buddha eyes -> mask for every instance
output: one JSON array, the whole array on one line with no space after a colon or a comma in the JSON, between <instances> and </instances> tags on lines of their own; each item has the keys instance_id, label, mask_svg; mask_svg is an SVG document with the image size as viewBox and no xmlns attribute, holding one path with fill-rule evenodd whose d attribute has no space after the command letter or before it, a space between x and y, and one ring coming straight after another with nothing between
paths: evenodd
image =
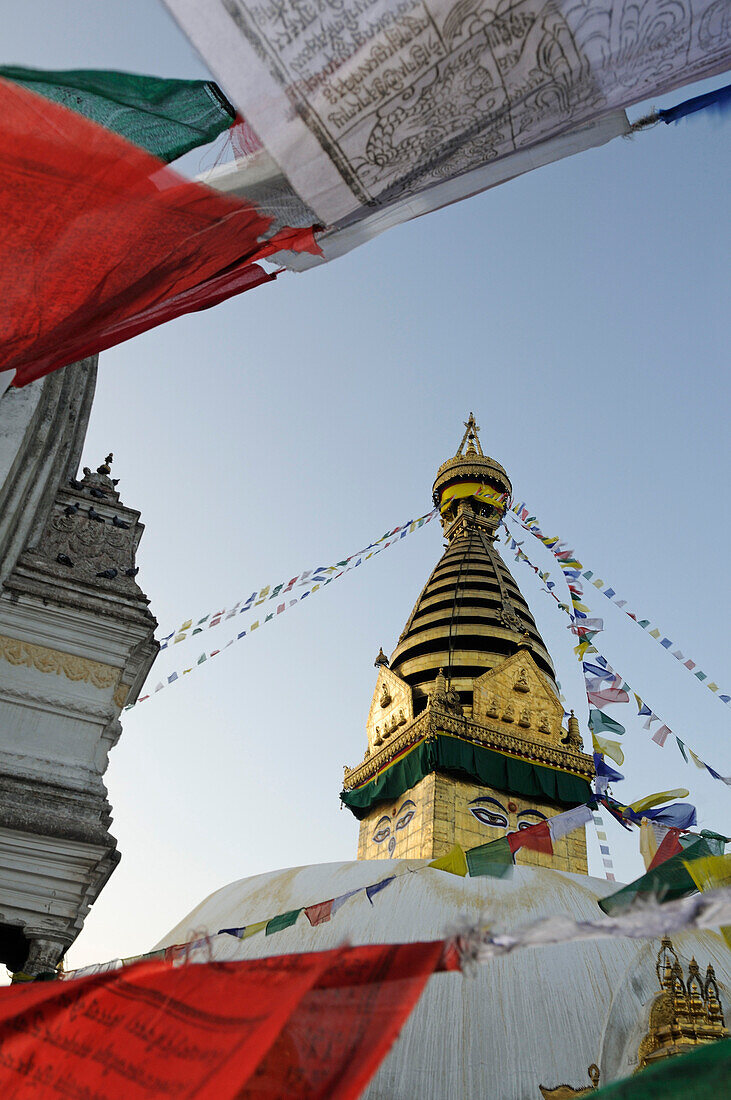
<instances>
[{"instance_id":1,"label":"buddha eyes","mask_svg":"<svg viewBox=\"0 0 731 1100\"><path fill-rule=\"evenodd\" d=\"M414 810L409 810L404 816L400 818L396 825L396 831L400 830L406 827L411 821L414 815Z\"/></svg>"},{"instance_id":2,"label":"buddha eyes","mask_svg":"<svg viewBox=\"0 0 731 1100\"><path fill-rule=\"evenodd\" d=\"M483 824L495 827L506 828L508 823L506 816L498 812L490 810L483 806L470 806L471 813Z\"/></svg>"},{"instance_id":3,"label":"buddha eyes","mask_svg":"<svg viewBox=\"0 0 731 1100\"><path fill-rule=\"evenodd\" d=\"M390 836L391 830L389 825L384 825L377 829L373 836L373 841L376 843L380 843L387 839Z\"/></svg>"}]
</instances>

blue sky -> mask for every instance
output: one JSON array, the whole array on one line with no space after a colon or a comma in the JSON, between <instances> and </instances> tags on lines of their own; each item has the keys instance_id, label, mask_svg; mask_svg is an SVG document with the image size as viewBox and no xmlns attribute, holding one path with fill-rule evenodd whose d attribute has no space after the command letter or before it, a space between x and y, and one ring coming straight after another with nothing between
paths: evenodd
<instances>
[{"instance_id":1,"label":"blue sky","mask_svg":"<svg viewBox=\"0 0 731 1100\"><path fill-rule=\"evenodd\" d=\"M728 482L728 123L698 115L571 158L390 232L331 265L263 287L205 313L186 317L103 354L84 463L96 465L111 448L124 503L140 509L146 528L138 558L141 583L164 632L261 588L355 551L398 523L427 511L435 468L456 450L470 408L478 417L484 449L502 463L546 530L568 539L580 558L729 690ZM343 764L361 760L379 645L390 653L443 543L434 522L129 713L107 775L122 860L70 955L72 966L147 949L207 893L231 880L278 867L355 858L357 823L338 803ZM166 11L151 0L29 0L5 14L4 62L51 68L108 67L186 78L206 71ZM592 602L607 624L601 641L609 660L674 730L718 771L731 775L730 711L598 593ZM684 762L671 741L660 751L626 706L625 782L616 791L625 801L667 787L688 786L702 826L729 832L729 789ZM507 558L552 652L569 704L583 712L581 679L563 619L526 569ZM608 825L617 876L628 880L642 871L636 837ZM162 658L153 681L199 655L192 641ZM666 106L723 81L718 79L657 101ZM592 869L601 874L596 839L590 840ZM550 556L535 543L535 561L550 569Z\"/></svg>"}]
</instances>

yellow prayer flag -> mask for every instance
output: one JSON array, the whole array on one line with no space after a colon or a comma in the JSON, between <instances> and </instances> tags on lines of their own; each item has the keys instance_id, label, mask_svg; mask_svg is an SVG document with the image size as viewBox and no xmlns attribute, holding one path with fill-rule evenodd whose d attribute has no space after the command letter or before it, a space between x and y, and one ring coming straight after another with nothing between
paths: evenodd
<instances>
[{"instance_id":1,"label":"yellow prayer flag","mask_svg":"<svg viewBox=\"0 0 731 1100\"><path fill-rule=\"evenodd\" d=\"M716 888L731 886L731 854L706 856L691 860L683 861L686 868L700 891L704 891Z\"/></svg>"},{"instance_id":2,"label":"yellow prayer flag","mask_svg":"<svg viewBox=\"0 0 731 1100\"><path fill-rule=\"evenodd\" d=\"M178 632L180 633L189 629L192 627L192 620L188 620L182 624Z\"/></svg>"},{"instance_id":3,"label":"yellow prayer flag","mask_svg":"<svg viewBox=\"0 0 731 1100\"><path fill-rule=\"evenodd\" d=\"M445 871L462 877L466 876L468 869L465 853L461 846L455 845L447 854L430 862L427 866Z\"/></svg>"},{"instance_id":4,"label":"yellow prayer flag","mask_svg":"<svg viewBox=\"0 0 731 1100\"><path fill-rule=\"evenodd\" d=\"M731 854L701 857L693 860L683 861L685 867L698 888L702 892L716 888L731 886ZM731 926L721 926L720 931L728 947L731 948Z\"/></svg>"},{"instance_id":5,"label":"yellow prayer flag","mask_svg":"<svg viewBox=\"0 0 731 1100\"><path fill-rule=\"evenodd\" d=\"M592 582L594 587L598 589L604 588L604 584L603 580L597 580Z\"/></svg>"},{"instance_id":6,"label":"yellow prayer flag","mask_svg":"<svg viewBox=\"0 0 731 1100\"><path fill-rule=\"evenodd\" d=\"M712 691L713 692L717 692L718 690L718 686L715 682L711 682L706 685L708 689Z\"/></svg>"},{"instance_id":7,"label":"yellow prayer flag","mask_svg":"<svg viewBox=\"0 0 731 1100\"><path fill-rule=\"evenodd\" d=\"M658 846L655 832L651 820L643 818L640 823L640 851L644 861L646 871L648 870L656 854Z\"/></svg>"},{"instance_id":8,"label":"yellow prayer flag","mask_svg":"<svg viewBox=\"0 0 731 1100\"><path fill-rule=\"evenodd\" d=\"M631 803L629 808L637 813L676 798L681 798L688 797L689 791L683 788L678 788L649 795L644 798Z\"/></svg>"},{"instance_id":9,"label":"yellow prayer flag","mask_svg":"<svg viewBox=\"0 0 731 1100\"><path fill-rule=\"evenodd\" d=\"M244 931L240 938L245 939L250 937L265 929L269 922L266 920L245 927Z\"/></svg>"},{"instance_id":10,"label":"yellow prayer flag","mask_svg":"<svg viewBox=\"0 0 731 1100\"><path fill-rule=\"evenodd\" d=\"M602 736L591 733L595 752L596 751L608 756L620 766L624 763L624 754L620 742L608 739Z\"/></svg>"},{"instance_id":11,"label":"yellow prayer flag","mask_svg":"<svg viewBox=\"0 0 731 1100\"><path fill-rule=\"evenodd\" d=\"M696 767L702 770L705 770L706 766L704 762L686 745L685 746L691 757Z\"/></svg>"},{"instance_id":12,"label":"yellow prayer flag","mask_svg":"<svg viewBox=\"0 0 731 1100\"><path fill-rule=\"evenodd\" d=\"M661 633L657 628L655 628L649 632L652 637L656 639L660 639Z\"/></svg>"}]
</instances>

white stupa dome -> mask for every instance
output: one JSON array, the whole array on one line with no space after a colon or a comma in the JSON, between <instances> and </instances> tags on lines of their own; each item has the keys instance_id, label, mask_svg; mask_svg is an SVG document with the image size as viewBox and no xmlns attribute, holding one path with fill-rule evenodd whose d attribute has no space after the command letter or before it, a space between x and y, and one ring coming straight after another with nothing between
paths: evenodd
<instances>
[{"instance_id":1,"label":"white stupa dome","mask_svg":"<svg viewBox=\"0 0 731 1100\"><path fill-rule=\"evenodd\" d=\"M364 1094L368 1100L541 1100L540 1084L551 1089L564 1082L578 1088L589 1087L588 1066L598 1064L603 1084L627 1076L636 1069L638 1046L647 1029L650 1007L659 990L654 965L660 942L622 938L525 949L476 967L473 974L443 973L433 975L405 1027ZM478 924L508 934L540 918L562 914L594 921L604 916L596 901L618 889L616 883L543 868L515 867L510 878L462 878L427 866L427 861L360 861L282 869L235 882L211 894L161 940L158 949L208 934L215 937L206 949L218 961L332 949L345 944L359 945L443 939ZM730 1007L731 959L722 938L712 931L674 934L673 943L685 967L693 955L703 970L709 962L714 966L725 1010ZM248 926L288 911L357 891L327 923L312 927L303 913L292 926L267 937L261 932L244 940L217 934L221 928ZM363 888L393 874L398 877L369 901Z\"/></svg>"}]
</instances>

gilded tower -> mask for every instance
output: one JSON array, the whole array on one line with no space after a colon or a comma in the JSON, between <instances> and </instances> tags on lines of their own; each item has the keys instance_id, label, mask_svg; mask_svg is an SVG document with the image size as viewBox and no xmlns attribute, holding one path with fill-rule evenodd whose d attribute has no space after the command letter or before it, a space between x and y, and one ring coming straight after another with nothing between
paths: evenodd
<instances>
[{"instance_id":1,"label":"gilded tower","mask_svg":"<svg viewBox=\"0 0 731 1100\"><path fill-rule=\"evenodd\" d=\"M358 859L433 858L444 854L457 843L467 850L588 801L593 761L584 752L576 718L563 727L564 714L550 657L523 596L495 546L496 532L512 487L505 469L483 453L472 413L456 455L438 468L432 494L448 545L417 600L390 660L381 651L376 661L378 675L367 722L367 746L363 763L345 772L342 800L360 820ZM515 861L587 874L585 835L578 831L556 842L553 856L519 848Z\"/></svg>"}]
</instances>

